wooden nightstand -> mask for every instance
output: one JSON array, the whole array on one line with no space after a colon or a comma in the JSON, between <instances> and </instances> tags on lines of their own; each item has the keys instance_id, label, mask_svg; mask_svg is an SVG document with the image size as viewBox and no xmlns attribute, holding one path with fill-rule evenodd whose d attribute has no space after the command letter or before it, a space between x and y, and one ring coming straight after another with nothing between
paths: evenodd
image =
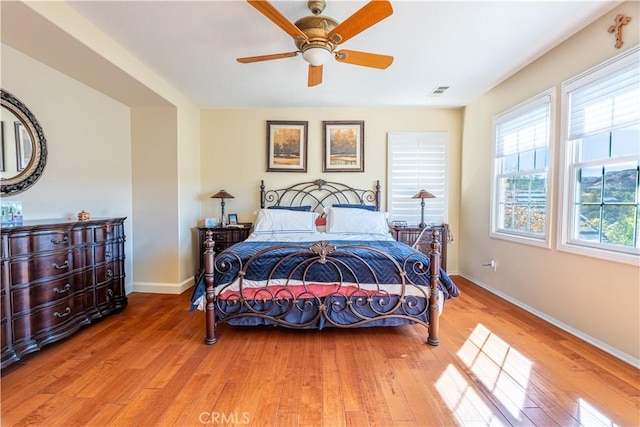
<instances>
[{"instance_id":1,"label":"wooden nightstand","mask_svg":"<svg viewBox=\"0 0 640 427\"><path fill-rule=\"evenodd\" d=\"M241 223L242 227L215 227L211 228L203 227L198 227L199 255L199 260L198 271L202 271L204 268L203 260L204 248L204 241L206 237L206 233L209 229L213 232L214 250L218 254L235 243L243 241L247 239L250 233L253 223Z\"/></svg>"},{"instance_id":2,"label":"wooden nightstand","mask_svg":"<svg viewBox=\"0 0 640 427\"><path fill-rule=\"evenodd\" d=\"M423 229L416 226L409 226L407 227L392 227L392 231L393 235L396 240L412 246L415 244L415 248L426 254L429 254L431 239L431 233L428 231L423 234L420 242L416 242L416 241ZM440 232L441 252L441 266L446 272L447 252L447 246L449 239L449 228L448 224L440 224L427 226L428 230L436 229Z\"/></svg>"}]
</instances>

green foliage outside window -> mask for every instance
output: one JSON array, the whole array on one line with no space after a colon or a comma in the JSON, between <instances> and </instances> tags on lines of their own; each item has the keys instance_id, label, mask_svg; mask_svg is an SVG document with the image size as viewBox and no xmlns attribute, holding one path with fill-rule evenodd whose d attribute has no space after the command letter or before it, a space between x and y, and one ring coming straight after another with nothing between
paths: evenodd
<instances>
[{"instance_id":1,"label":"green foliage outside window","mask_svg":"<svg viewBox=\"0 0 640 427\"><path fill-rule=\"evenodd\" d=\"M578 239L631 247L638 247L638 238L637 234L638 226L638 163L627 163L613 166L601 166L578 169L578 176L579 188L576 206L579 222Z\"/></svg>"}]
</instances>

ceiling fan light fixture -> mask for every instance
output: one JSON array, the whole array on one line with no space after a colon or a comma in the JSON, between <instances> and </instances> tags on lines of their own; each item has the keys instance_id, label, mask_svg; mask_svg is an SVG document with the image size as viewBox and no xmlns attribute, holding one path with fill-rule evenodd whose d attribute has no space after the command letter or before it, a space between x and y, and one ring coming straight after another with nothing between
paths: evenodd
<instances>
[{"instance_id":1,"label":"ceiling fan light fixture","mask_svg":"<svg viewBox=\"0 0 640 427\"><path fill-rule=\"evenodd\" d=\"M331 59L332 55L331 51L323 47L310 47L302 52L303 59L311 65L314 66L320 66L324 64Z\"/></svg>"}]
</instances>

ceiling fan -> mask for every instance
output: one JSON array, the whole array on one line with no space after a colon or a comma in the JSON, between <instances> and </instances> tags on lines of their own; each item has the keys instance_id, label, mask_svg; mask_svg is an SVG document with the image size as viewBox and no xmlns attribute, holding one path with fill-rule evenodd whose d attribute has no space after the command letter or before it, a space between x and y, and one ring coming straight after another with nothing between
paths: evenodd
<instances>
[{"instance_id":1,"label":"ceiling fan","mask_svg":"<svg viewBox=\"0 0 640 427\"><path fill-rule=\"evenodd\" d=\"M390 56L344 49L335 51L338 46L384 19L392 14L393 10L389 1L385 0L372 0L341 23L327 16L320 15L326 6L325 0L309 0L307 5L313 15L304 17L292 23L269 2L262 0L247 0L251 5L291 36L298 50L289 52L250 57L238 58L239 63L248 63L294 57L301 53L305 61L309 63L308 80L308 87L322 84L323 64L332 56L339 62L381 69L385 69L391 65L394 58Z\"/></svg>"}]
</instances>

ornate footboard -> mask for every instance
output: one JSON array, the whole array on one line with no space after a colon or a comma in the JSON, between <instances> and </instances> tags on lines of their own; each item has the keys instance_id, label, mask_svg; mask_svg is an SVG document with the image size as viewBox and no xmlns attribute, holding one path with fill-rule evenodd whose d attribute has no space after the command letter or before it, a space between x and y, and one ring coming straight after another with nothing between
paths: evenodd
<instances>
[{"instance_id":1,"label":"ornate footboard","mask_svg":"<svg viewBox=\"0 0 640 427\"><path fill-rule=\"evenodd\" d=\"M326 326L347 328L418 323L428 328L428 344L438 345L439 317L443 298L440 280L440 236L438 230L434 230L430 257L413 250L399 260L377 247L362 244L319 242L308 244L275 244L260 248L244 259L231 250L224 251L216 258L213 250L214 244L211 231L206 233L204 260L206 344L216 343L216 324L226 322L233 324L272 324L292 328L322 328ZM216 278L222 278L220 283L215 283Z\"/></svg>"}]
</instances>

